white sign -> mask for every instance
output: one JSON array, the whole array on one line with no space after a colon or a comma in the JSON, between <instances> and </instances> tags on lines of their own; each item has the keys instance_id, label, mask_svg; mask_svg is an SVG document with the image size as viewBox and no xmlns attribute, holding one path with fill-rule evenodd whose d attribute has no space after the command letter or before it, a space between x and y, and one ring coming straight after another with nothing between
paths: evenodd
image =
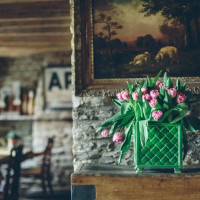
<instances>
[{"instance_id":1,"label":"white sign","mask_svg":"<svg viewBox=\"0 0 200 200\"><path fill-rule=\"evenodd\" d=\"M71 75L71 67L50 67L45 69L45 89L46 107L49 108L58 108L71 107L72 105L72 94Z\"/></svg>"}]
</instances>

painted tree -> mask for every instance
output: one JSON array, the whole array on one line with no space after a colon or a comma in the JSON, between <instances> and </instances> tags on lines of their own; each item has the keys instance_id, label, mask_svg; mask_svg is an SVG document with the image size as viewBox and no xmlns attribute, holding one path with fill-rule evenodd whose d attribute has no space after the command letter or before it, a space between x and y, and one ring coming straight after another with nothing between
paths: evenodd
<instances>
[{"instance_id":1,"label":"painted tree","mask_svg":"<svg viewBox=\"0 0 200 200\"><path fill-rule=\"evenodd\" d=\"M104 26L102 27L103 31L97 34L99 36L104 38L108 42L109 50L109 55L112 56L112 47L111 42L112 36L118 35L117 30L119 30L123 28L123 26L119 24L119 23L112 20L111 16L108 16L102 13L101 12L95 20L94 23L97 24L103 24Z\"/></svg>"},{"instance_id":2,"label":"painted tree","mask_svg":"<svg viewBox=\"0 0 200 200\"><path fill-rule=\"evenodd\" d=\"M185 26L185 34L186 38L185 45L188 47L192 47L195 39L199 44L200 40L200 35L199 24L198 20L200 15L200 1L198 0L141 0L143 3L143 8L140 12L145 13L146 16L153 15L157 14L157 13L161 12L161 14L169 20L174 19L178 20L179 22ZM191 25L194 20L196 35L196 39L193 38Z\"/></svg>"},{"instance_id":3,"label":"painted tree","mask_svg":"<svg viewBox=\"0 0 200 200\"><path fill-rule=\"evenodd\" d=\"M180 22L174 19L175 20L170 21L170 22L166 20L159 28L160 31L164 37L163 38L163 42L167 44L169 44L176 47L180 48L184 47L184 35L185 37L184 25L180 23Z\"/></svg>"}]
</instances>

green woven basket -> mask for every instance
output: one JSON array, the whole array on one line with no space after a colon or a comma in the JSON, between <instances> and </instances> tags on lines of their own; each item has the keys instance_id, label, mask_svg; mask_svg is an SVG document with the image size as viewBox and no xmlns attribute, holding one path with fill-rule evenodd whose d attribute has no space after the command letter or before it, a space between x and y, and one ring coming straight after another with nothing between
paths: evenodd
<instances>
[{"instance_id":1,"label":"green woven basket","mask_svg":"<svg viewBox=\"0 0 200 200\"><path fill-rule=\"evenodd\" d=\"M148 139L143 147L140 141L139 122L136 122L135 128L134 141L135 145L134 146L134 160L136 168L138 172L142 171L145 168L173 168L176 173L180 172L180 168L182 167L182 128L181 124L156 123L149 123L147 129L148 127Z\"/></svg>"}]
</instances>

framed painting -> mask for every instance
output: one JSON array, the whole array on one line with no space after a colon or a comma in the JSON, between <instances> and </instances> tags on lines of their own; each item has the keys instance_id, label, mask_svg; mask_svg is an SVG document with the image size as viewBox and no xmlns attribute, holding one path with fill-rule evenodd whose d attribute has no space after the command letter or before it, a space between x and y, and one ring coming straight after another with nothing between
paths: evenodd
<instances>
[{"instance_id":1,"label":"framed painting","mask_svg":"<svg viewBox=\"0 0 200 200\"><path fill-rule=\"evenodd\" d=\"M195 93L199 94L200 90L200 16L199 18L200 3L195 0L183 3L184 2L161 0L162 1L149 0L72 0L73 22L73 64L75 71L75 95L94 95L111 94L118 89L126 87L126 80L132 81L145 79L148 74L152 78L161 70L168 71L169 76L173 77L174 81L178 76L183 81L188 83L189 88Z\"/></svg>"}]
</instances>

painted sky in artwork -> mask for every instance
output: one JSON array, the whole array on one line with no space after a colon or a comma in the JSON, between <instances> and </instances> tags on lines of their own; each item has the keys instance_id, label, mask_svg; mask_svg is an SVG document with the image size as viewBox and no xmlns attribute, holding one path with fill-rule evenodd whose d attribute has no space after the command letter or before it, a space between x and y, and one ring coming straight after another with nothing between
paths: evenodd
<instances>
[{"instance_id":1,"label":"painted sky in artwork","mask_svg":"<svg viewBox=\"0 0 200 200\"><path fill-rule=\"evenodd\" d=\"M159 25L160 25L164 22L165 18L161 16L161 14L154 15L148 16L144 16L144 13L139 12L142 8L142 2L139 0L96 0L94 4L95 16L96 17L101 13L103 13L107 15L112 17L112 20L117 22L123 26L123 29L117 31L118 34L114 37L112 38L119 38L120 40L131 44L134 40L136 40L138 36L145 36L146 34L150 34L156 39L160 38L161 36L160 32L159 31ZM102 31L102 25L98 24L95 24L95 28L94 33L98 33Z\"/></svg>"}]
</instances>

